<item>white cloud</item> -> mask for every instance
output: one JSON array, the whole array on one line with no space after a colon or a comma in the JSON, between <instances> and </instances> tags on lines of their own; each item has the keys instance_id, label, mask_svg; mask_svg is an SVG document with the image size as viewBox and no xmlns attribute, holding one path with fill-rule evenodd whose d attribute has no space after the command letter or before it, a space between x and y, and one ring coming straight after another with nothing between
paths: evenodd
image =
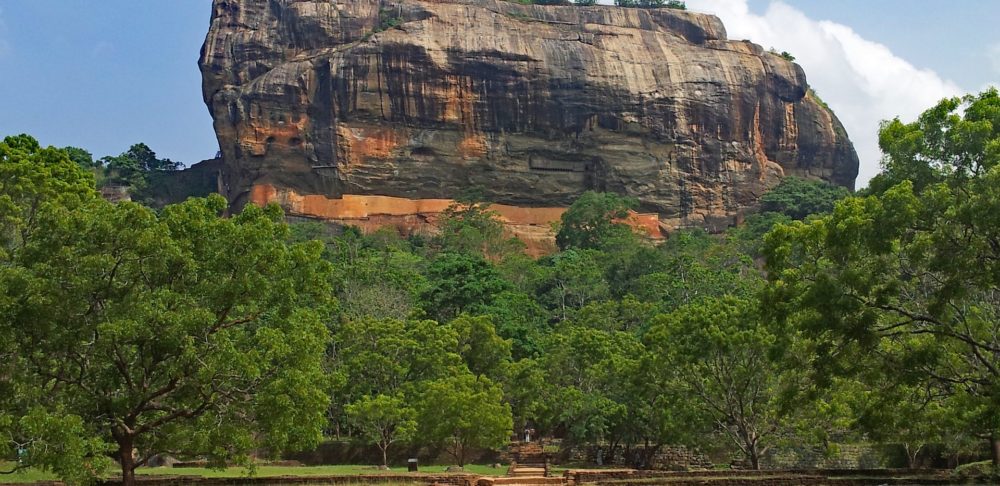
<instances>
[{"instance_id":1,"label":"white cloud","mask_svg":"<svg viewBox=\"0 0 1000 486\"><path fill-rule=\"evenodd\" d=\"M894 54L884 45L863 38L847 26L833 22L810 19L804 13L781 1L773 0L764 14L751 13L746 0L687 0L690 10L717 14L724 22L730 39L748 39L765 47L790 52L804 69L811 85L836 113L848 131L861 159L861 167L857 185L862 188L879 170L880 152L877 145L877 130L881 120L897 117L909 121L944 97L960 95L963 91L953 82L943 78L931 70L918 68ZM1000 64L1000 46L997 46L997 59Z\"/></svg>"}]
</instances>

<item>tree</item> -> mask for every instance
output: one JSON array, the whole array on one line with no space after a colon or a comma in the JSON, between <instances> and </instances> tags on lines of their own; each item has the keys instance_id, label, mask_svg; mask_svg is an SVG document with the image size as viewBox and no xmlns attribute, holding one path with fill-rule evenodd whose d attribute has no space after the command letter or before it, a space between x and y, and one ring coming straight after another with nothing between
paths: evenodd
<instances>
[{"instance_id":1,"label":"tree","mask_svg":"<svg viewBox=\"0 0 1000 486\"><path fill-rule=\"evenodd\" d=\"M776 227L767 238L770 308L779 319L799 322L813 338L825 342L816 361L831 373L853 375L860 356L878 353L881 365L900 372L918 370L928 390L947 398L964 431L991 439L994 461L1000 465L1000 370L1000 244L1000 95L994 88L978 95L944 100L908 125L896 120L883 125L879 140L885 154L884 170L872 185L870 197L841 200L830 216Z\"/></svg>"},{"instance_id":2,"label":"tree","mask_svg":"<svg viewBox=\"0 0 1000 486\"><path fill-rule=\"evenodd\" d=\"M835 202L848 196L850 192L846 188L833 185L823 181L803 179L795 177L784 177L778 185L763 195L760 200L761 211L779 213L785 215L794 220L801 220L812 214L828 213L833 209Z\"/></svg>"},{"instance_id":3,"label":"tree","mask_svg":"<svg viewBox=\"0 0 1000 486\"><path fill-rule=\"evenodd\" d=\"M388 468L387 451L390 445L398 441L408 441L416 431L415 412L401 396L378 395L374 397L366 396L346 407L346 414L353 425L363 434L365 438L375 443L382 453L382 466Z\"/></svg>"},{"instance_id":4,"label":"tree","mask_svg":"<svg viewBox=\"0 0 1000 486\"><path fill-rule=\"evenodd\" d=\"M622 331L640 335L647 330L651 320L656 312L656 305L651 303L638 301L634 296L629 295L619 300L613 300L590 303L579 310L571 320L574 325L607 331Z\"/></svg>"},{"instance_id":5,"label":"tree","mask_svg":"<svg viewBox=\"0 0 1000 486\"><path fill-rule=\"evenodd\" d=\"M159 159L154 151L142 142L133 145L125 152L117 156L107 156L102 158L97 162L104 167L105 174L111 182L130 186L133 193L138 194L147 189L150 174L156 172L165 172L178 170L182 165L169 159Z\"/></svg>"},{"instance_id":6,"label":"tree","mask_svg":"<svg viewBox=\"0 0 1000 486\"><path fill-rule=\"evenodd\" d=\"M52 147L44 148L32 137L23 134L4 138L0 145L0 259L6 262L13 256L10 252L14 252L30 239L37 226L39 214L51 207L62 207L73 208L97 198L93 176L74 163L64 151Z\"/></svg>"},{"instance_id":7,"label":"tree","mask_svg":"<svg viewBox=\"0 0 1000 486\"><path fill-rule=\"evenodd\" d=\"M510 254L521 251L525 245L519 240L505 235L504 227L498 212L489 209L489 203L474 200L452 204L443 212L438 224L439 232L434 238L434 242L442 251L469 254L483 257L496 261Z\"/></svg>"},{"instance_id":8,"label":"tree","mask_svg":"<svg viewBox=\"0 0 1000 486\"><path fill-rule=\"evenodd\" d=\"M450 376L463 368L461 356L455 352L459 349L457 332L451 328L430 320L368 319L344 322L335 334L330 358L334 373L343 375L343 388L338 390L337 398L346 404L367 396L387 395L392 396L408 392L419 383Z\"/></svg>"},{"instance_id":9,"label":"tree","mask_svg":"<svg viewBox=\"0 0 1000 486\"><path fill-rule=\"evenodd\" d=\"M634 334L617 331L604 331L570 324L566 324L547 339L539 364L544 371L546 387L543 391L545 410L540 414L550 429L562 429L569 443L607 445L608 457L613 455L624 439L631 398L628 393L629 377L634 375L645 350Z\"/></svg>"},{"instance_id":10,"label":"tree","mask_svg":"<svg viewBox=\"0 0 1000 486\"><path fill-rule=\"evenodd\" d=\"M249 206L231 220L218 217L228 204L220 195L166 207L160 215L134 203L113 204L97 199L74 209L54 207L39 214L36 230L3 271L0 331L16 357L17 372L12 378L22 401L6 414L17 417L47 416L45 423L70 425L85 442L96 441L114 448L124 484L135 484L134 470L156 453L203 455L220 465L227 459L248 460L250 451L263 446L274 452L312 445L319 441L328 400L321 366L328 335L324 322L328 310L330 266L319 258L319 245L285 245L287 232L279 208ZM26 458L30 465L62 470L57 458L41 454ZM63 447L93 451L94 447L63 443ZM24 425L19 433L30 434L32 427Z\"/></svg>"},{"instance_id":11,"label":"tree","mask_svg":"<svg viewBox=\"0 0 1000 486\"><path fill-rule=\"evenodd\" d=\"M77 147L67 146L62 149L72 161L76 163L81 167L85 169L92 169L98 166L98 162L95 162L91 153L83 149Z\"/></svg>"},{"instance_id":12,"label":"tree","mask_svg":"<svg viewBox=\"0 0 1000 486\"><path fill-rule=\"evenodd\" d=\"M481 309L482 314L491 316L495 326L497 335L510 341L512 357L517 360L537 355L541 350L541 340L550 330L548 323L548 314L531 295L521 292L509 291L499 293L490 305Z\"/></svg>"},{"instance_id":13,"label":"tree","mask_svg":"<svg viewBox=\"0 0 1000 486\"><path fill-rule=\"evenodd\" d=\"M335 386L333 390L329 418L338 434L343 425L351 425L346 410L348 405L364 398L380 396L401 397L409 401L415 400L425 382L436 380L464 371L463 359L455 352L459 347L457 334L451 327L429 320L376 319L369 317L343 322L334 334L328 357L328 367Z\"/></svg>"},{"instance_id":14,"label":"tree","mask_svg":"<svg viewBox=\"0 0 1000 486\"><path fill-rule=\"evenodd\" d=\"M476 316L462 315L449 323L450 327L455 330L458 336L458 354L462 356L469 370L477 377L485 376L496 381L502 378L506 367L511 362L511 343L497 335L491 316Z\"/></svg>"},{"instance_id":15,"label":"tree","mask_svg":"<svg viewBox=\"0 0 1000 486\"><path fill-rule=\"evenodd\" d=\"M494 266L480 256L455 253L444 253L439 255L431 262L427 272L429 287L421 296L424 310L442 323L456 317L464 312L475 312L482 307L491 304L495 296L508 288L508 283L504 281Z\"/></svg>"},{"instance_id":16,"label":"tree","mask_svg":"<svg viewBox=\"0 0 1000 486\"><path fill-rule=\"evenodd\" d=\"M760 459L769 447L768 442L780 431L782 424L782 411L777 399L781 369L769 358L777 339L775 335L763 325L753 301L727 297L719 299L710 299L681 307L672 313L658 317L644 339L656 364L655 369L661 370L656 379L665 381L667 387L691 395L705 418L716 425L718 430L729 436L755 470L760 468Z\"/></svg>"},{"instance_id":17,"label":"tree","mask_svg":"<svg viewBox=\"0 0 1000 486\"><path fill-rule=\"evenodd\" d=\"M418 306L418 297L426 288L426 280L422 273L426 264L423 258L410 252L406 242L393 232L381 230L369 235L363 235L355 229L347 229L339 236L328 239L327 256L340 270L336 276L335 283L344 316L352 320L363 320L369 318L381 319L390 318L404 320L410 317Z\"/></svg>"},{"instance_id":18,"label":"tree","mask_svg":"<svg viewBox=\"0 0 1000 486\"><path fill-rule=\"evenodd\" d=\"M750 256L741 251L738 245L727 239L709 234L702 229L691 229L677 232L658 248L663 260L659 271L639 277L635 286L637 297L641 300L659 303L662 311L669 312L680 306L708 298L720 297L725 295L748 296L761 286L762 276Z\"/></svg>"},{"instance_id":19,"label":"tree","mask_svg":"<svg viewBox=\"0 0 1000 486\"><path fill-rule=\"evenodd\" d=\"M621 197L612 193L600 193L588 191L578 198L561 217L561 223L556 237L556 241L560 249L600 249L619 240L634 237L631 228L620 220L628 216L628 210L632 209L638 204L635 200Z\"/></svg>"},{"instance_id":20,"label":"tree","mask_svg":"<svg viewBox=\"0 0 1000 486\"><path fill-rule=\"evenodd\" d=\"M511 406L513 422L516 431L523 430L530 423L539 424L547 406L545 402L546 377L544 371L534 359L526 358L512 363L502 385L504 389L504 400ZM538 431L542 434L546 433L545 429Z\"/></svg>"},{"instance_id":21,"label":"tree","mask_svg":"<svg viewBox=\"0 0 1000 486\"><path fill-rule=\"evenodd\" d=\"M86 435L84 422L77 416L68 415L59 410L49 411L42 406L49 398L41 396L39 390L22 380L23 355L15 343L15 328L10 324L16 287L24 282L25 271L16 263L24 247L32 241L46 213L57 208L75 208L97 199L93 177L70 159L64 150L43 147L33 138L24 134L4 138L0 143L0 312L3 316L0 326L0 438L0 458L16 459L14 470L36 465L47 466L61 477L78 482L83 482L108 466L106 443Z\"/></svg>"},{"instance_id":22,"label":"tree","mask_svg":"<svg viewBox=\"0 0 1000 486\"><path fill-rule=\"evenodd\" d=\"M420 435L429 440L443 445L448 453L454 457L460 467L466 464L470 450L474 448L497 448L507 443L512 432L512 418L509 404L503 402L503 393L501 388L486 378L477 378L467 372L423 384L419 417Z\"/></svg>"},{"instance_id":23,"label":"tree","mask_svg":"<svg viewBox=\"0 0 1000 486\"><path fill-rule=\"evenodd\" d=\"M408 291L386 282L375 282L371 283L352 279L347 281L339 295L344 313L348 319L354 320L367 318L384 319L395 319L402 320L410 317L415 307L413 295Z\"/></svg>"},{"instance_id":24,"label":"tree","mask_svg":"<svg viewBox=\"0 0 1000 486\"><path fill-rule=\"evenodd\" d=\"M552 256L546 263L552 265L546 268L547 274L538 290L542 300L562 320L568 319L573 311L580 309L590 302L604 299L610 294L598 259L601 255L597 250L575 250L571 249Z\"/></svg>"},{"instance_id":25,"label":"tree","mask_svg":"<svg viewBox=\"0 0 1000 486\"><path fill-rule=\"evenodd\" d=\"M168 171L174 171L179 169L182 164L166 159L160 159L152 149L144 143L140 142L131 146L126 152L114 157L109 156L101 159L104 165L113 170L133 170L141 172Z\"/></svg>"}]
</instances>

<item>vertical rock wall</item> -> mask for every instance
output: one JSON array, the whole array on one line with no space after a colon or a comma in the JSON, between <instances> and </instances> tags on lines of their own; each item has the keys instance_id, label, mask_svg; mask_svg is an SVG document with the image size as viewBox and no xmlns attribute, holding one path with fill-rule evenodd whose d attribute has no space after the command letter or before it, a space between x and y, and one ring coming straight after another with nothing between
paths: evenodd
<instances>
[{"instance_id":1,"label":"vertical rock wall","mask_svg":"<svg viewBox=\"0 0 1000 486\"><path fill-rule=\"evenodd\" d=\"M646 219L657 219L664 230L684 225L724 228L785 175L816 178L852 188L858 169L857 155L837 117L810 95L802 68L747 41L730 41L717 17L685 11L587 7L528 6L497 0L390 1L386 0L214 0L211 26L201 56L205 100L212 114L224 157L225 190L233 203L280 201L292 212L340 222L405 219L427 223L434 211L409 213L412 208L431 207L421 200L450 200L474 187L495 203L524 209L525 221L543 220L587 190L612 191L637 198ZM342 210L351 196L390 197L399 205L387 208L384 200L351 212ZM311 197L313 212L289 203Z\"/></svg>"}]
</instances>

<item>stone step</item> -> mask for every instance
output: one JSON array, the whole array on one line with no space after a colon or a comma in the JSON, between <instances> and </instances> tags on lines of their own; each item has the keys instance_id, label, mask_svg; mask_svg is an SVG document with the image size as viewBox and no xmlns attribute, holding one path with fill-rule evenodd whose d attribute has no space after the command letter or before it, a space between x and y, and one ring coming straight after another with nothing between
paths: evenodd
<instances>
[{"instance_id":1,"label":"stone step","mask_svg":"<svg viewBox=\"0 0 1000 486\"><path fill-rule=\"evenodd\" d=\"M518 464L543 464L547 461L545 456L519 456L517 460Z\"/></svg>"},{"instance_id":2,"label":"stone step","mask_svg":"<svg viewBox=\"0 0 1000 486\"><path fill-rule=\"evenodd\" d=\"M478 481L478 486L561 486L565 484L565 478L561 477L547 477L539 475L539 476L494 477L482 478Z\"/></svg>"},{"instance_id":3,"label":"stone step","mask_svg":"<svg viewBox=\"0 0 1000 486\"><path fill-rule=\"evenodd\" d=\"M509 473L508 476L540 476L544 477L546 473L544 468L524 468L518 467Z\"/></svg>"}]
</instances>

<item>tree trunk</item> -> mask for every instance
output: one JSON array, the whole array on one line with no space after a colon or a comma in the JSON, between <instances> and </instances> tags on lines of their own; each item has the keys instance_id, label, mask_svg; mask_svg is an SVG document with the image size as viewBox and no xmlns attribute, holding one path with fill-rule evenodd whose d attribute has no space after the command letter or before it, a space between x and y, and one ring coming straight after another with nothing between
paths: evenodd
<instances>
[{"instance_id":1,"label":"tree trunk","mask_svg":"<svg viewBox=\"0 0 1000 486\"><path fill-rule=\"evenodd\" d=\"M916 468L917 461L917 457L919 453L923 446L921 445L912 446L909 444L904 443L903 445L907 455L908 463L908 468L912 469Z\"/></svg>"},{"instance_id":2,"label":"tree trunk","mask_svg":"<svg viewBox=\"0 0 1000 486\"><path fill-rule=\"evenodd\" d=\"M135 486L135 460L133 455L134 441L133 437L125 435L119 438L118 443L119 443L118 458L121 466L122 474L122 486Z\"/></svg>"},{"instance_id":3,"label":"tree trunk","mask_svg":"<svg viewBox=\"0 0 1000 486\"><path fill-rule=\"evenodd\" d=\"M382 462L383 467L388 468L387 459L387 453L388 443L384 446L380 447L382 452L383 464Z\"/></svg>"},{"instance_id":4,"label":"tree trunk","mask_svg":"<svg viewBox=\"0 0 1000 486\"><path fill-rule=\"evenodd\" d=\"M992 462L994 466L1000 466L1000 436L994 435L990 438L991 446L991 450Z\"/></svg>"},{"instance_id":5,"label":"tree trunk","mask_svg":"<svg viewBox=\"0 0 1000 486\"><path fill-rule=\"evenodd\" d=\"M749 449L749 457L752 470L760 470L760 461L758 448L754 445L751 445Z\"/></svg>"}]
</instances>

